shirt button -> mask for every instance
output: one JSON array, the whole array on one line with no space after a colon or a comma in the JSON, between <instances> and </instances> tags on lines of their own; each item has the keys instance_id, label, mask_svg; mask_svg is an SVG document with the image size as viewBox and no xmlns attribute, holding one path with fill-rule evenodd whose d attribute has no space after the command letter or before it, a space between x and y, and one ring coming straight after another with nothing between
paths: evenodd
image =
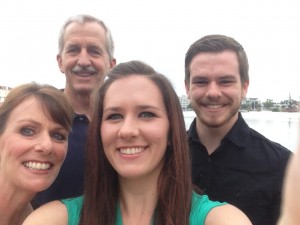
<instances>
[{"instance_id":1,"label":"shirt button","mask_svg":"<svg viewBox=\"0 0 300 225\"><path fill-rule=\"evenodd\" d=\"M211 162L212 161L210 157L206 160L209 162Z\"/></svg>"},{"instance_id":2,"label":"shirt button","mask_svg":"<svg viewBox=\"0 0 300 225\"><path fill-rule=\"evenodd\" d=\"M204 187L202 189L205 193L207 189Z\"/></svg>"},{"instance_id":3,"label":"shirt button","mask_svg":"<svg viewBox=\"0 0 300 225\"><path fill-rule=\"evenodd\" d=\"M239 198L240 196L240 191L237 191L235 194L235 198Z\"/></svg>"}]
</instances>

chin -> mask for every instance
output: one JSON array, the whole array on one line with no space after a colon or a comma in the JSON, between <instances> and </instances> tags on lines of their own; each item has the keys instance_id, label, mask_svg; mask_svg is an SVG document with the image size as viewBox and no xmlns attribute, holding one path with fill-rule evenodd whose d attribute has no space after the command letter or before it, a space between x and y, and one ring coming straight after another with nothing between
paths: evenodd
<instances>
[{"instance_id":1,"label":"chin","mask_svg":"<svg viewBox=\"0 0 300 225\"><path fill-rule=\"evenodd\" d=\"M41 181L33 182L28 185L28 189L31 189L32 192L37 192L35 193L43 191L50 187L53 182L55 181L53 180L54 181L50 180L52 181Z\"/></svg>"},{"instance_id":2,"label":"chin","mask_svg":"<svg viewBox=\"0 0 300 225\"><path fill-rule=\"evenodd\" d=\"M229 120L225 119L227 118L215 118L213 119L208 119L210 120L203 119L202 122L205 126L212 128L219 128L223 126L228 123Z\"/></svg>"},{"instance_id":3,"label":"chin","mask_svg":"<svg viewBox=\"0 0 300 225\"><path fill-rule=\"evenodd\" d=\"M78 89L77 87L77 92L81 94L90 94L91 90L92 92L93 87L79 87Z\"/></svg>"}]
</instances>

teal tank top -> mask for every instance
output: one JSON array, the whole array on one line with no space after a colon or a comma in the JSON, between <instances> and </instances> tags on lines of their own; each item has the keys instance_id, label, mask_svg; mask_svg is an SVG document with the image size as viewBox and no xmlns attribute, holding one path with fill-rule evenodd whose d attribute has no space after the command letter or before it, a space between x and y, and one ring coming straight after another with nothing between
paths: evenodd
<instances>
[{"instance_id":1,"label":"teal tank top","mask_svg":"<svg viewBox=\"0 0 300 225\"><path fill-rule=\"evenodd\" d=\"M205 220L207 215L211 209L218 206L226 204L227 203L222 203L215 201L210 201L207 196L208 195L199 195L193 192L192 197L192 205L190 215L190 225L204 225ZM64 205L66 206L68 214L68 225L78 225L80 217L80 214L83 203L83 197L81 196L82 197L73 198L69 199L61 200ZM118 207L117 210L116 221L115 225L122 225L122 219L120 207Z\"/></svg>"}]
</instances>

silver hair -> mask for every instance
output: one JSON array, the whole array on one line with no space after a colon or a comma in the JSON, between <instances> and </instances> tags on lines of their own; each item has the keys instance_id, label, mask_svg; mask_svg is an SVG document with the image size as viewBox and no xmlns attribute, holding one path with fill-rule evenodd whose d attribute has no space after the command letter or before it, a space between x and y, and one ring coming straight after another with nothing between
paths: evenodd
<instances>
[{"instance_id":1,"label":"silver hair","mask_svg":"<svg viewBox=\"0 0 300 225\"><path fill-rule=\"evenodd\" d=\"M113 59L114 51L114 43L110 29L107 27L103 21L99 19L89 15L82 14L80 15L73 16L67 19L63 25L60 31L58 42L58 48L59 54L61 54L63 50L64 46L64 36L67 28L69 24L76 22L77 23L83 24L89 22L95 22L102 26L106 32L106 49L109 55L110 60Z\"/></svg>"}]
</instances>

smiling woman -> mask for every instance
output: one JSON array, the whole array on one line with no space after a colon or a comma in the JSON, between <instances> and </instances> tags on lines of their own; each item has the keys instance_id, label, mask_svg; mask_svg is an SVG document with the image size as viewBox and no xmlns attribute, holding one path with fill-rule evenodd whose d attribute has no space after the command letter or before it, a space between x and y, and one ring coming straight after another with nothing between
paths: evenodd
<instances>
[{"instance_id":1,"label":"smiling woman","mask_svg":"<svg viewBox=\"0 0 300 225\"><path fill-rule=\"evenodd\" d=\"M73 110L64 96L62 92L52 86L29 83L17 87L11 90L0 108L0 184L1 188L0 193L0 225L18 225L22 223L26 217L32 210L30 202L34 195L38 192L44 190L50 186L55 179L64 160L67 150L67 141L72 121Z\"/></svg>"}]
</instances>

